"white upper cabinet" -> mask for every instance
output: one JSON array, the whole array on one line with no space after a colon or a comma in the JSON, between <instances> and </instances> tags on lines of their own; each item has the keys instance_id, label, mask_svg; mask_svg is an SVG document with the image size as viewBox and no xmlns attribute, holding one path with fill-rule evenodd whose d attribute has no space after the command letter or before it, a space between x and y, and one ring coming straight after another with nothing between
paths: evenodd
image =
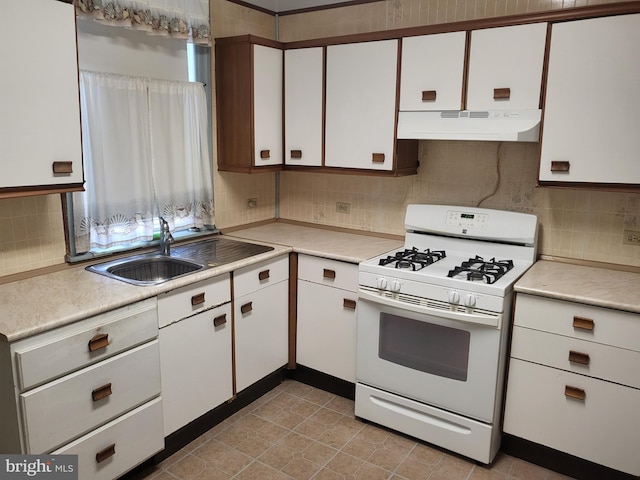
<instances>
[{"instance_id":1,"label":"white upper cabinet","mask_svg":"<svg viewBox=\"0 0 640 480\"><path fill-rule=\"evenodd\" d=\"M314 166L322 166L322 160L323 70L323 47L318 47L289 50L285 51L285 165Z\"/></svg>"},{"instance_id":2,"label":"white upper cabinet","mask_svg":"<svg viewBox=\"0 0 640 480\"><path fill-rule=\"evenodd\" d=\"M83 183L76 34L74 6L69 3L47 0L14 1L2 2L3 18L9 19L0 31L0 55L3 71L0 80L2 114L0 118L0 159L2 170L0 177L0 195L7 194L5 188L18 187L22 192L43 191L80 190Z\"/></svg>"},{"instance_id":3,"label":"white upper cabinet","mask_svg":"<svg viewBox=\"0 0 640 480\"><path fill-rule=\"evenodd\" d=\"M539 109L547 28L546 22L524 25L502 27L471 31L466 110L496 110Z\"/></svg>"},{"instance_id":4,"label":"white upper cabinet","mask_svg":"<svg viewBox=\"0 0 640 480\"><path fill-rule=\"evenodd\" d=\"M283 163L282 139L282 103L283 55L280 49L259 45L254 45L253 57L254 93L254 156L257 165L279 165Z\"/></svg>"},{"instance_id":5,"label":"white upper cabinet","mask_svg":"<svg viewBox=\"0 0 640 480\"><path fill-rule=\"evenodd\" d=\"M402 38L402 50L400 104L400 111L449 110L460 110L462 106L462 97L466 35L464 31L457 32Z\"/></svg>"},{"instance_id":6,"label":"white upper cabinet","mask_svg":"<svg viewBox=\"0 0 640 480\"><path fill-rule=\"evenodd\" d=\"M325 166L388 171L393 169L394 157L398 48L398 39L327 46L325 149Z\"/></svg>"},{"instance_id":7,"label":"white upper cabinet","mask_svg":"<svg viewBox=\"0 0 640 480\"><path fill-rule=\"evenodd\" d=\"M633 14L576 21L555 24L552 28L545 102L539 179L543 182L578 182L608 184L640 184L640 163L637 158L640 147L637 116L640 109L640 56L637 49L640 44L640 14Z\"/></svg>"}]
</instances>

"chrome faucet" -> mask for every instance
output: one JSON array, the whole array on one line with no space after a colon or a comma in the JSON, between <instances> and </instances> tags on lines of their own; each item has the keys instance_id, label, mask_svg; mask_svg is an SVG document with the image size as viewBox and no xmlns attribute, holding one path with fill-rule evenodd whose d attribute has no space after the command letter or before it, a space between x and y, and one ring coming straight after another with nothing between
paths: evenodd
<instances>
[{"instance_id":1,"label":"chrome faucet","mask_svg":"<svg viewBox=\"0 0 640 480\"><path fill-rule=\"evenodd\" d=\"M159 217L160 225L160 253L163 255L170 255L170 245L175 241L170 231L169 224L161 217Z\"/></svg>"}]
</instances>

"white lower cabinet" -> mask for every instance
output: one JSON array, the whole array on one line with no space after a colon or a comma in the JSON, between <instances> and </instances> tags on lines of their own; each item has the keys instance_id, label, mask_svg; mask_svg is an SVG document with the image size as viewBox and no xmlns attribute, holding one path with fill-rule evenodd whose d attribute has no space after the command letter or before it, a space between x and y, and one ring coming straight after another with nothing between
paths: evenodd
<instances>
[{"instance_id":1,"label":"white lower cabinet","mask_svg":"<svg viewBox=\"0 0 640 480\"><path fill-rule=\"evenodd\" d=\"M637 340L640 329L638 314L518 293L516 303L504 418L504 432L607 467L636 476L640 475L640 458L637 454L637 447L640 443L640 417L636 414L640 403L640 381L637 373L640 369L640 345Z\"/></svg>"},{"instance_id":2,"label":"white lower cabinet","mask_svg":"<svg viewBox=\"0 0 640 480\"><path fill-rule=\"evenodd\" d=\"M245 267L234 272L234 327L236 391L239 392L273 372L286 365L288 360L288 304L289 290L288 279L289 265L288 256Z\"/></svg>"},{"instance_id":3,"label":"white lower cabinet","mask_svg":"<svg viewBox=\"0 0 640 480\"><path fill-rule=\"evenodd\" d=\"M159 295L158 306L161 328L159 332L164 424L164 437L169 435L232 397L232 375L231 296L229 275L222 275Z\"/></svg>"},{"instance_id":4,"label":"white lower cabinet","mask_svg":"<svg viewBox=\"0 0 640 480\"><path fill-rule=\"evenodd\" d=\"M164 404L164 436L167 436L232 397L231 306L227 304L182 320L160 330L160 354L162 378L162 392Z\"/></svg>"},{"instance_id":5,"label":"white lower cabinet","mask_svg":"<svg viewBox=\"0 0 640 480\"><path fill-rule=\"evenodd\" d=\"M0 344L0 372L4 385L0 392L0 451L4 453L29 454L78 454L79 478L108 479L117 478L164 448L158 334L157 301L155 297L8 344Z\"/></svg>"},{"instance_id":6,"label":"white lower cabinet","mask_svg":"<svg viewBox=\"0 0 640 480\"><path fill-rule=\"evenodd\" d=\"M304 255L299 255L299 262L297 316L297 338L296 359L297 363L355 384L357 296L358 265Z\"/></svg>"}]
</instances>

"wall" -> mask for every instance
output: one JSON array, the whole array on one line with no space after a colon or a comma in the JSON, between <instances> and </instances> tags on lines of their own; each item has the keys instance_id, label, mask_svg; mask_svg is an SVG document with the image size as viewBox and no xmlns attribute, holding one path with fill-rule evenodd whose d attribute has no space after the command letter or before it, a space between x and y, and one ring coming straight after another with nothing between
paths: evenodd
<instances>
[{"instance_id":1,"label":"wall","mask_svg":"<svg viewBox=\"0 0 640 480\"><path fill-rule=\"evenodd\" d=\"M640 195L585 190L536 188L539 144L518 143L424 141L420 145L420 166L418 175L400 178L382 178L285 172L281 174L280 218L373 231L400 234L404 233L403 218L408 203L428 203L476 206L484 199L480 206L538 214L541 225L540 253L550 255L640 267L640 248L622 244L623 229L640 230ZM605 1L519 0L391 0L309 13L282 16L279 20L280 41L290 41L408 27L581 6L609 2ZM336 212L336 201L351 203L351 214Z\"/></svg>"}]
</instances>

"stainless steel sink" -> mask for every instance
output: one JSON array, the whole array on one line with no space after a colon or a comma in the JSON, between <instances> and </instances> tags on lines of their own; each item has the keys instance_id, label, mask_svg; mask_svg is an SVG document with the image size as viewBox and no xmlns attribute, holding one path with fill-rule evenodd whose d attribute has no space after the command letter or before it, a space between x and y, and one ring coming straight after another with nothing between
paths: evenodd
<instances>
[{"instance_id":1,"label":"stainless steel sink","mask_svg":"<svg viewBox=\"0 0 640 480\"><path fill-rule=\"evenodd\" d=\"M155 254L149 254L147 255L139 255L101 264L90 266L88 270L137 285L154 285L185 275L204 269L204 265L179 258Z\"/></svg>"},{"instance_id":2,"label":"stainless steel sink","mask_svg":"<svg viewBox=\"0 0 640 480\"><path fill-rule=\"evenodd\" d=\"M211 239L174 247L171 252L171 256L163 255L154 252L126 257L90 266L86 270L135 285L155 285L205 269L215 267L237 261L272 250L274 248L266 246L219 237Z\"/></svg>"}]
</instances>

